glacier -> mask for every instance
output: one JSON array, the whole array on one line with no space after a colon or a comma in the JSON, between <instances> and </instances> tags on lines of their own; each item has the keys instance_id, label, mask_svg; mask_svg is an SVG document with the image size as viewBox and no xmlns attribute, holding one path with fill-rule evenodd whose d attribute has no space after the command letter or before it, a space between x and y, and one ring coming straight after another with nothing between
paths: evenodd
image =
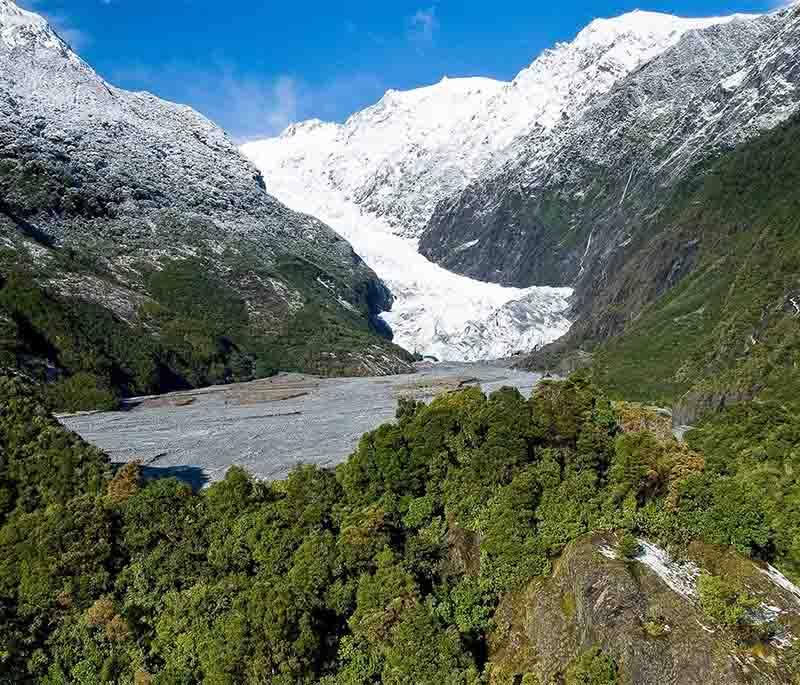
<instances>
[{"instance_id":1,"label":"glacier","mask_svg":"<svg viewBox=\"0 0 800 685\"><path fill-rule=\"evenodd\" d=\"M678 43L686 32L741 19L747 15L693 19L637 10L613 19L595 19L569 43L561 43L543 53L510 83L481 77L447 78L436 84L403 92L390 89L378 103L352 115L344 124L312 120L291 125L277 137L243 144L241 150L260 170L270 192L290 208L313 215L339 232L389 287L395 298L394 308L383 316L395 333L395 341L406 349L452 361L473 361L503 357L550 342L568 332L571 288L540 283L527 288L506 287L453 274L418 253L418 240L438 205L448 202L476 178L487 176L516 158L518 141L532 131L553 131L565 118L576 117L627 75ZM548 136L542 136L541 158L548 156ZM489 209L476 205L475 213ZM468 242L457 249L470 249Z\"/></svg>"},{"instance_id":2,"label":"glacier","mask_svg":"<svg viewBox=\"0 0 800 685\"><path fill-rule=\"evenodd\" d=\"M392 329L396 343L411 351L449 361L476 361L502 358L537 347L566 333L571 325L565 315L573 289L551 287L511 288L475 280L455 274L433 263L419 253L414 239L396 235L387 223L334 193L326 193L318 177L289 175L268 185L269 191L291 209L312 214L339 232L360 256L385 282L395 298L393 309L382 316ZM261 169L264 165L259 153L244 145L244 151Z\"/></svg>"}]
</instances>

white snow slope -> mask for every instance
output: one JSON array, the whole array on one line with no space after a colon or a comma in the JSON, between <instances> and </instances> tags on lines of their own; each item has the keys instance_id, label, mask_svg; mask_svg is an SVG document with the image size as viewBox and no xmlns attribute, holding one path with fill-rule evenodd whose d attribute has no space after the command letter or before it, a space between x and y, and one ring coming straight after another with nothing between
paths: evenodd
<instances>
[{"instance_id":1,"label":"white snow slope","mask_svg":"<svg viewBox=\"0 0 800 685\"><path fill-rule=\"evenodd\" d=\"M571 291L566 288L507 288L454 275L417 254L416 241L438 203L463 189L471 181L513 155L515 139L535 128L549 130L565 117L577 116L597 95L607 92L623 77L677 43L686 32L737 18L685 19L657 13L636 11L614 19L596 19L572 41L544 52L510 83L481 78L445 79L436 85L404 92L389 90L377 104L353 115L343 125L314 120L292 125L278 137L246 144L241 150L262 170L269 192L293 209L314 215L338 231L389 286L397 299L393 311L385 316L395 332L395 342L411 350L451 360L474 360L504 356L553 340L566 332L570 325L564 314Z\"/></svg>"}]
</instances>

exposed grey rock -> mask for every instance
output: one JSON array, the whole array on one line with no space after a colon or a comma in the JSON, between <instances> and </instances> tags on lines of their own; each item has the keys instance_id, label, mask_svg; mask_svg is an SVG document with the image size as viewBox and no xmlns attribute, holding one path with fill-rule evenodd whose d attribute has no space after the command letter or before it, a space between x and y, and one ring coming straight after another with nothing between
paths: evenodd
<instances>
[{"instance_id":1,"label":"exposed grey rock","mask_svg":"<svg viewBox=\"0 0 800 685\"><path fill-rule=\"evenodd\" d=\"M517 153L494 174L482 177L457 196L440 203L421 240L420 251L448 268L471 276L519 286L535 283L577 284L577 309L603 286L614 260L637 248L637 240L661 209L671 192L706 161L790 117L800 107L800 9L796 6L772 15L722 24L685 34L679 43L620 81L612 90L576 116L569 116L552 130L538 129L516 143ZM472 243L470 250L456 250L457 246Z\"/></svg>"},{"instance_id":2,"label":"exposed grey rock","mask_svg":"<svg viewBox=\"0 0 800 685\"><path fill-rule=\"evenodd\" d=\"M524 591L503 597L495 617L498 627L490 643L490 658L499 682L520 682L526 673L535 676L533 682L563 682L564 675L579 656L594 647L599 647L617 663L622 682L640 685L686 685L781 684L791 682L793 667L787 645L791 644L800 621L796 597L769 574L771 570L731 552L693 542L684 561L672 560L663 550L644 541L636 560L620 560L613 535L593 534L570 543L555 563L552 576L533 581ZM750 645L741 636L712 622L698 606L695 586L700 570L723 576L739 578L752 594L761 601L761 610L751 618L756 623L778 619L775 636L766 641Z\"/></svg>"}]
</instances>

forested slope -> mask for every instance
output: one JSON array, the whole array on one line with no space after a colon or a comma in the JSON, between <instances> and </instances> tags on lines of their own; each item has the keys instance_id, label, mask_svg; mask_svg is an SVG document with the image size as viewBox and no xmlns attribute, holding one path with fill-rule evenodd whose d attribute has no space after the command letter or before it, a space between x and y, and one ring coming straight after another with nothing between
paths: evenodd
<instances>
[{"instance_id":1,"label":"forested slope","mask_svg":"<svg viewBox=\"0 0 800 685\"><path fill-rule=\"evenodd\" d=\"M105 457L54 423L25 385L7 379L0 381L0 681L46 683L305 683L344 684L539 683L693 683L784 683L800 672L786 641L798 628L796 600L742 555L773 562L795 576L800 573L797 422L793 414L754 406L738 416L700 428L685 446L673 441L665 418L635 405L613 405L583 375L566 382L545 382L529 400L506 388L486 398L476 388L441 397L428 406L401 401L396 422L364 436L357 451L336 472L302 467L282 482L258 483L236 467L223 480L198 494L172 478L143 483L133 464L112 474ZM635 535L702 559L703 573L693 596L676 594L644 562ZM554 651L552 624L537 622L536 597L551 597L567 632ZM579 584L590 569L599 583L636 583L636 596L597 594ZM569 593L552 595L552 583L563 583L565 563L573 570ZM757 609L766 603L779 609L765 617ZM698 621L716 633L711 640Z\"/></svg>"},{"instance_id":2,"label":"forested slope","mask_svg":"<svg viewBox=\"0 0 800 685\"><path fill-rule=\"evenodd\" d=\"M682 186L666 209L614 268L603 291L594 294L591 313L581 319L566 340L533 356L533 366L552 365L555 354L580 348L594 352L594 364L599 382L617 396L674 403L684 398L678 413L688 420L703 412L740 399L761 398L796 403L800 386L797 363L800 352L800 119L796 119L744 145L715 164L710 171Z\"/></svg>"},{"instance_id":3,"label":"forested slope","mask_svg":"<svg viewBox=\"0 0 800 685\"><path fill-rule=\"evenodd\" d=\"M152 266L142 265L141 283L124 282L100 262L93 262L89 255L67 249L47 249L35 261L14 250L0 251L0 368L14 369L44 384L43 393L52 408L62 411L114 408L122 397L166 392L213 384L251 380L287 370L323 375L373 375L413 371L411 354L382 338L367 314L368 285L364 285L364 311L352 306L331 305L329 291L316 280L323 277L313 264L288 258L269 268L255 260L233 257L222 270L217 259L205 254L187 259L164 259ZM292 283L297 301L288 308L278 294L269 295L262 283Z\"/></svg>"}]
</instances>

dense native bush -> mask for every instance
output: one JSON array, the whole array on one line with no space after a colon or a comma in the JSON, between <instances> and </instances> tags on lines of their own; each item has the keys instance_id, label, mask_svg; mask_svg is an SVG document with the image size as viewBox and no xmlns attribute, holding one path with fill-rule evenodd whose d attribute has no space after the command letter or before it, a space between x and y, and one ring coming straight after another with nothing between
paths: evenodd
<instances>
[{"instance_id":1,"label":"dense native bush","mask_svg":"<svg viewBox=\"0 0 800 685\"><path fill-rule=\"evenodd\" d=\"M276 330L253 319L243 296L201 259L166 260L159 269L145 270L144 287L149 296L125 322L101 304L59 294L46 286L50 273L39 273L34 265L21 263L17 252L0 251L0 368L17 368L47 385L45 395L49 408L65 412L113 408L121 397L164 392L221 383L247 381L288 370L326 375L357 375L364 372L358 361L365 350L390 352L398 358L410 360L412 356L378 337L369 327L368 318L359 311L327 306L305 283L304 305ZM79 279L92 278L114 286L114 278L85 254L66 249L53 254L59 268ZM261 309L284 306L260 292L253 299L263 298ZM281 278L292 283L294 264L282 264Z\"/></svg>"},{"instance_id":2,"label":"dense native bush","mask_svg":"<svg viewBox=\"0 0 800 685\"><path fill-rule=\"evenodd\" d=\"M134 464L111 476L105 456L60 428L24 386L4 379L0 390L0 681L49 683L249 683L351 685L366 683L478 685L486 668L487 641L499 597L546 573L567 542L600 527L622 529L634 555L631 534L648 534L667 542L686 542L692 536L729 543L795 570L798 490L792 472L794 419L791 415L737 414L727 440L722 417L691 435L692 450L646 432L621 433L616 410L585 375L562 382L544 382L529 400L509 388L486 397L475 388L440 397L429 406L409 400L400 403L397 421L366 434L350 459L333 471L302 466L282 482L260 483L238 468L199 494L172 478L143 483ZM703 607L721 625L735 625L748 599L711 578L700 587ZM568 683L616 683L618 667L611 655L590 649L563 673Z\"/></svg>"}]
</instances>

